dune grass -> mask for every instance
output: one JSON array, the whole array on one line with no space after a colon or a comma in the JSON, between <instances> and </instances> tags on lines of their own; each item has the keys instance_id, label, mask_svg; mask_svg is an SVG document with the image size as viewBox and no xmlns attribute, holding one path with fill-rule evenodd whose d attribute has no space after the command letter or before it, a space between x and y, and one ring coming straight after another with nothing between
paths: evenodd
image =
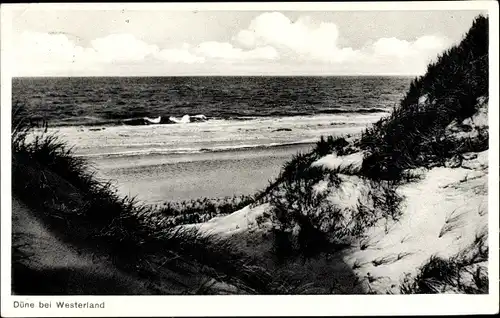
<instances>
[{"instance_id":1,"label":"dune grass","mask_svg":"<svg viewBox=\"0 0 500 318\"><path fill-rule=\"evenodd\" d=\"M488 253L487 232L483 232L477 235L473 243L462 250L458 254L448 258L433 256L423 265L419 268L415 276L407 275L403 280L400 286L400 290L402 294L424 294L447 293L486 294L489 288L489 282L486 262L488 261Z\"/></svg>"},{"instance_id":2,"label":"dune grass","mask_svg":"<svg viewBox=\"0 0 500 318\"><path fill-rule=\"evenodd\" d=\"M318 167L311 167L302 169L299 162L294 172L290 171L284 178L278 189L274 191L270 198L270 202L274 217L275 251L278 261L282 262L286 258L292 256L295 251L306 257L312 256L323 250L327 250L329 243L326 234L318 229L323 217L327 215L334 219L338 211L334 211L333 205L325 204L325 195L313 192L313 186L320 181L325 179L325 175L329 177L329 182L339 182L334 174L329 174L325 169ZM300 228L296 244L292 240L292 231L296 225Z\"/></svg>"},{"instance_id":3,"label":"dune grass","mask_svg":"<svg viewBox=\"0 0 500 318\"><path fill-rule=\"evenodd\" d=\"M213 217L227 215L241 209L255 201L255 197L251 195L240 195L242 196L237 196L218 198L201 198L189 200L185 200L178 202L166 202L158 206L157 207L163 215L168 216L168 224L173 227L178 225L200 223L205 222L213 218Z\"/></svg>"},{"instance_id":4,"label":"dune grass","mask_svg":"<svg viewBox=\"0 0 500 318\"><path fill-rule=\"evenodd\" d=\"M315 153L320 157L333 153L335 153L340 156L346 155L353 151L349 148L350 144L344 137L340 136L336 137L330 136L325 137L321 136L319 141L317 142L315 147L313 151Z\"/></svg>"},{"instance_id":5,"label":"dune grass","mask_svg":"<svg viewBox=\"0 0 500 318\"><path fill-rule=\"evenodd\" d=\"M295 171L287 174L279 185L269 194L269 202L271 206L274 236L276 240L275 245L275 252L279 262L284 262L287 258L300 256L306 259L315 257L322 253L334 253L352 245L354 239L361 236L365 230L383 218L397 220L401 214L400 205L403 199L395 192L395 183L386 181L374 181L364 177L359 178L360 188L364 184L368 190L361 195L366 197L366 202L358 202L355 207L347 208L329 201L330 191L318 191L314 189L321 182L326 183L326 189L336 189L342 187L342 180L339 175L351 176L349 166L343 174L342 168L330 169L322 167L308 165L308 168L303 168L298 164Z\"/></svg>"},{"instance_id":6,"label":"dune grass","mask_svg":"<svg viewBox=\"0 0 500 318\"><path fill-rule=\"evenodd\" d=\"M401 172L407 169L424 166L443 165L446 159L467 151L479 151L487 149L487 136L469 145L458 145L446 132L446 127L455 120L460 122L474 114L480 97L488 95L488 17L478 16L460 44L447 50L428 66L426 74L413 80L406 95L389 116L382 119L370 128L363 132L360 142L360 147L368 152L363 164L363 173L371 178L397 180L401 178Z\"/></svg>"}]
</instances>

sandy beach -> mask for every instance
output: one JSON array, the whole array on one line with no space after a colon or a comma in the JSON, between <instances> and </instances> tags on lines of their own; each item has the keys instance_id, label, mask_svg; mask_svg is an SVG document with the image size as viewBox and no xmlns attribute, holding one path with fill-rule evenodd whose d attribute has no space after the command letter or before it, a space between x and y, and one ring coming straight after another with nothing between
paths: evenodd
<instances>
[{"instance_id":1,"label":"sandy beach","mask_svg":"<svg viewBox=\"0 0 500 318\"><path fill-rule=\"evenodd\" d=\"M241 121L235 120L213 120L184 124L137 126L80 127L62 127L51 130L62 139L73 145L75 154L85 158L92 164L100 178L112 181L122 195L133 196L146 204L159 204L169 201L175 201L206 197L212 198L239 195L250 195L261 189L277 176L283 164L298 152L308 151L321 135L349 135L359 133L366 125L378 119L386 113L375 114L323 115L276 118L259 118Z\"/></svg>"},{"instance_id":2,"label":"sandy beach","mask_svg":"<svg viewBox=\"0 0 500 318\"><path fill-rule=\"evenodd\" d=\"M211 198L238 195L248 195L253 194L267 185L268 181L277 177L283 164L299 151L306 151L313 146L309 144L277 147L266 149L247 149L208 153L157 155L94 159L94 163L100 177L104 179L110 179L116 184L119 191L122 195L136 196L138 200L151 204L207 197Z\"/></svg>"}]
</instances>

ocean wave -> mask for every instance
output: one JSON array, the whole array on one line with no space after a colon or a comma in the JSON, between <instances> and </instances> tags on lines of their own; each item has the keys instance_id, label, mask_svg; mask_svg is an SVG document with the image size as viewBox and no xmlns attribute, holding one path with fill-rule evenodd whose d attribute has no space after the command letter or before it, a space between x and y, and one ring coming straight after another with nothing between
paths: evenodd
<instances>
[{"instance_id":1,"label":"ocean wave","mask_svg":"<svg viewBox=\"0 0 500 318\"><path fill-rule=\"evenodd\" d=\"M185 115L181 118L177 118L172 116L166 116L148 117L146 116L142 117L122 118L122 117L111 119L104 119L95 117L87 116L68 118L66 118L55 120L49 123L50 127L89 126L113 126L128 125L132 126L155 125L187 123L208 121L215 118L209 118L201 113L197 115Z\"/></svg>"},{"instance_id":2,"label":"ocean wave","mask_svg":"<svg viewBox=\"0 0 500 318\"><path fill-rule=\"evenodd\" d=\"M201 122L209 120L205 115L201 114L195 115L190 115L186 114L181 118L171 116L167 117L159 116L155 118L144 117L124 119L120 121L121 124L130 125L144 125L165 124L182 124L194 122Z\"/></svg>"},{"instance_id":3,"label":"ocean wave","mask_svg":"<svg viewBox=\"0 0 500 318\"><path fill-rule=\"evenodd\" d=\"M89 158L113 158L126 157L150 155L164 155L187 154L212 153L235 151L255 150L264 149L269 149L279 147L284 147L298 145L304 145L316 143L317 138L314 139L310 139L293 142L261 144L237 145L223 146L217 146L209 148L201 147L203 148L184 148L168 149L150 148L146 149L125 151L109 153L83 154L75 154L75 156Z\"/></svg>"},{"instance_id":4,"label":"ocean wave","mask_svg":"<svg viewBox=\"0 0 500 318\"><path fill-rule=\"evenodd\" d=\"M333 108L335 109L323 110L322 112L327 114L348 113L362 114L363 113L385 113L390 112L390 110L381 108L365 108L351 109Z\"/></svg>"},{"instance_id":5,"label":"ocean wave","mask_svg":"<svg viewBox=\"0 0 500 318\"><path fill-rule=\"evenodd\" d=\"M322 109L318 111L314 112L302 111L292 111L294 112L280 110L272 111L261 114L254 114L250 116L246 116L234 113L226 113L217 119L232 120L249 120L261 118L291 117L306 116L322 115L333 114L363 114L382 113L386 113L390 112L390 109L378 108L359 108L355 109L339 108L329 108L327 109Z\"/></svg>"},{"instance_id":6,"label":"ocean wave","mask_svg":"<svg viewBox=\"0 0 500 318\"><path fill-rule=\"evenodd\" d=\"M125 118L121 114L119 118L109 119L104 119L86 116L82 117L67 118L54 121L49 125L54 127L75 126L118 126L122 125L133 126L161 125L178 124L185 124L215 120L247 121L266 118L280 118L289 117L312 116L339 114L338 115L387 113L391 110L382 108L359 108L355 109L337 108L330 108L314 112L300 111L290 112L278 110L261 114L243 115L230 112L217 116L207 116L203 114L190 115L186 114L181 117L159 115L155 117L144 116L138 117Z\"/></svg>"},{"instance_id":7,"label":"ocean wave","mask_svg":"<svg viewBox=\"0 0 500 318\"><path fill-rule=\"evenodd\" d=\"M186 114L181 118L180 119L172 116L170 118L169 116L169 121L173 122L174 123L183 123L200 122L207 121L208 119L205 115L201 114L192 116Z\"/></svg>"}]
</instances>

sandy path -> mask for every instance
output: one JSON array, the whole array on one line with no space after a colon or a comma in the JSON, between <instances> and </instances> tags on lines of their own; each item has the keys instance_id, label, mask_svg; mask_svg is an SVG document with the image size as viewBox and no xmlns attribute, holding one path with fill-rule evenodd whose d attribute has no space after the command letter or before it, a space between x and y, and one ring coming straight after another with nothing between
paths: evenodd
<instances>
[{"instance_id":1,"label":"sandy path","mask_svg":"<svg viewBox=\"0 0 500 318\"><path fill-rule=\"evenodd\" d=\"M91 295L108 294L151 294L152 292L146 285L146 283L121 271L108 261L91 254L82 252L62 242L56 237L36 218L32 214L29 208L13 197L12 208L13 213L12 220L13 237L19 238L12 243L22 243L21 251L31 256L22 262L27 266L12 277L30 293L40 290L42 294L87 294ZM180 287L169 284L170 293L181 293Z\"/></svg>"}]
</instances>

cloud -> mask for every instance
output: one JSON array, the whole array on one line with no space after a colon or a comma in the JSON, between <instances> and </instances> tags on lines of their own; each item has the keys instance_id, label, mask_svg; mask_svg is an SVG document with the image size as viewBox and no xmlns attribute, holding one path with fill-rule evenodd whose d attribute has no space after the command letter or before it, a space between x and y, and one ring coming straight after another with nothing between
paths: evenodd
<instances>
[{"instance_id":1,"label":"cloud","mask_svg":"<svg viewBox=\"0 0 500 318\"><path fill-rule=\"evenodd\" d=\"M396 38L383 38L379 39L371 45L362 49L365 62L369 65L380 68L382 67L391 72L395 72L403 74L420 74L424 72L428 64L451 44L447 38L435 36L422 36L413 41L400 40Z\"/></svg>"},{"instance_id":2,"label":"cloud","mask_svg":"<svg viewBox=\"0 0 500 318\"><path fill-rule=\"evenodd\" d=\"M448 39L432 35L423 36L413 41L402 40L395 38L380 38L371 44L359 49L348 47L340 47L339 42L339 30L335 23L316 21L307 16L301 17L294 22L283 14L278 12L264 13L252 20L247 28L241 31L232 39L245 48L257 48L264 45L276 47L281 56L292 61L311 62L321 62L331 66L343 67L347 64L353 65L353 70L358 68L360 72L369 72L373 70L381 71L385 73L422 73L429 60L445 49L450 43ZM384 71L377 63L381 63L386 67Z\"/></svg>"},{"instance_id":3,"label":"cloud","mask_svg":"<svg viewBox=\"0 0 500 318\"><path fill-rule=\"evenodd\" d=\"M85 49L72 43L65 34L54 34L31 32L23 32L15 45L15 52L16 60L20 59L24 61L29 60L41 62L54 60L65 61L71 61L85 53Z\"/></svg>"},{"instance_id":4,"label":"cloud","mask_svg":"<svg viewBox=\"0 0 500 318\"><path fill-rule=\"evenodd\" d=\"M409 42L405 40L400 40L396 38L382 38L376 41L373 45L373 50L376 55L389 56L394 56L402 58L407 57L420 57L426 59L433 56L442 51L449 45L448 41L444 38L440 38L436 36L422 36L413 42Z\"/></svg>"},{"instance_id":5,"label":"cloud","mask_svg":"<svg viewBox=\"0 0 500 318\"><path fill-rule=\"evenodd\" d=\"M231 43L223 42L209 41L211 42L204 42L198 45L196 49L197 54L209 58L213 58L217 59L242 61L253 60L273 60L278 58L278 52L273 47L269 46L261 47L250 50L243 50L243 49L234 47Z\"/></svg>"},{"instance_id":6,"label":"cloud","mask_svg":"<svg viewBox=\"0 0 500 318\"><path fill-rule=\"evenodd\" d=\"M50 75L53 73L59 73L63 70L67 70L69 74L80 71L84 69L93 69L98 59L95 50L77 45L67 35L59 33L55 34L32 32L23 32L14 42L13 60L14 64L14 75L18 76L23 75L27 76Z\"/></svg>"},{"instance_id":7,"label":"cloud","mask_svg":"<svg viewBox=\"0 0 500 318\"><path fill-rule=\"evenodd\" d=\"M73 73L85 70L89 67L105 70L109 69L108 65L117 64L123 65L129 63L135 65L139 62L144 62L146 69L150 61L167 63L198 64L216 60L226 62L238 62L279 59L278 52L272 47L268 46L247 50L235 47L231 43L211 41L201 43L195 47L186 42L178 47L165 48L161 49L156 44L149 44L129 34L113 34L90 41L89 47L83 47L76 44L68 35L60 33L56 34L31 32L23 32L14 44L14 53L17 61L15 69L15 76L46 75L51 72L66 72Z\"/></svg>"},{"instance_id":8,"label":"cloud","mask_svg":"<svg viewBox=\"0 0 500 318\"><path fill-rule=\"evenodd\" d=\"M113 69L113 74L134 75L121 73L143 68L142 74L160 72L162 65L192 74L199 70L215 70L229 73L238 70L245 70L252 74L263 73L297 72L357 74L418 74L423 73L429 61L451 44L449 39L436 35L425 35L413 40L390 37L380 38L359 48L345 47L340 44L340 31L335 23L315 20L307 16L303 16L293 21L280 12L268 12L256 16L247 27L236 32L230 41L207 41L199 43L183 43L176 46L162 47L153 43L148 43L130 34L125 33L111 34L91 40L84 46L74 38L64 33L51 33L23 32L15 38L14 53L16 62L15 75L29 76L34 75L86 75L90 72L101 76Z\"/></svg>"},{"instance_id":9,"label":"cloud","mask_svg":"<svg viewBox=\"0 0 500 318\"><path fill-rule=\"evenodd\" d=\"M195 55L189 51L190 45L186 43L184 43L181 48L176 48L164 49L158 52L155 56L158 60L165 61L172 63L185 63L190 64L199 63L203 63L207 60L204 57Z\"/></svg>"},{"instance_id":10,"label":"cloud","mask_svg":"<svg viewBox=\"0 0 500 318\"><path fill-rule=\"evenodd\" d=\"M105 37L95 39L91 41L92 49L99 60L99 61L107 63L118 62L132 62L144 60L148 56L158 54L160 48L156 45L152 45L136 38L130 34L112 34Z\"/></svg>"},{"instance_id":11,"label":"cloud","mask_svg":"<svg viewBox=\"0 0 500 318\"><path fill-rule=\"evenodd\" d=\"M253 48L263 46L271 46L288 53L288 56L301 59L310 59L324 61L341 61L351 50L348 48L342 50L337 47L337 42L339 34L337 26L332 23L321 23L317 24L309 17L303 17L294 22L281 13L275 12L270 13L264 13L252 20L248 28L240 31L234 38L235 41L246 48Z\"/></svg>"}]
</instances>

